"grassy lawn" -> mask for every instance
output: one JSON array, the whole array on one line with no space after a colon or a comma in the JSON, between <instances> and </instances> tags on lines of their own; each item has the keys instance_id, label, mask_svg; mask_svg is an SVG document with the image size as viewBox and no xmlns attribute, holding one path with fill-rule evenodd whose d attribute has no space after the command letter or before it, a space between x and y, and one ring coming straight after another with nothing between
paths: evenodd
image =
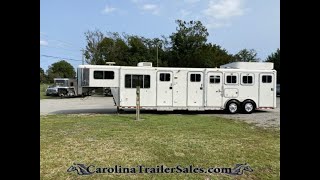
<instances>
[{"instance_id":1,"label":"grassy lawn","mask_svg":"<svg viewBox=\"0 0 320 180\"><path fill-rule=\"evenodd\" d=\"M238 121L209 116L189 115L156 115L142 114L143 120L134 121L135 114L123 115L50 115L40 117L40 173L41 179L207 179L280 179L280 131L273 129L263 129ZM113 167L118 164L124 167L135 167L140 164L151 168L161 164L169 167L175 167L176 165L187 166L191 164L198 167L233 167L237 163L248 163L254 172L244 171L243 175L235 176L220 174L184 174L180 173L168 174L96 174L80 176L73 172L66 171L74 162L99 167Z\"/></svg>"},{"instance_id":2,"label":"grassy lawn","mask_svg":"<svg viewBox=\"0 0 320 180\"><path fill-rule=\"evenodd\" d=\"M48 84L40 84L40 99L45 99L50 98L50 96L46 96L45 93L46 89L48 86Z\"/></svg>"}]
</instances>

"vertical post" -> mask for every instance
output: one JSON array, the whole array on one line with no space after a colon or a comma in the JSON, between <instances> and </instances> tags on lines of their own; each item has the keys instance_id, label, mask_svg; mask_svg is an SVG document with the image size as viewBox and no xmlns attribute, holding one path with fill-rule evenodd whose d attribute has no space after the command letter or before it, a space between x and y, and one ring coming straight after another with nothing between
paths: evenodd
<instances>
[{"instance_id":1,"label":"vertical post","mask_svg":"<svg viewBox=\"0 0 320 180\"><path fill-rule=\"evenodd\" d=\"M136 89L136 120L139 120L140 118L140 86L137 86Z\"/></svg>"},{"instance_id":2,"label":"vertical post","mask_svg":"<svg viewBox=\"0 0 320 180\"><path fill-rule=\"evenodd\" d=\"M157 49L156 53L157 57L157 68L158 66L158 41L157 44Z\"/></svg>"},{"instance_id":3,"label":"vertical post","mask_svg":"<svg viewBox=\"0 0 320 180\"><path fill-rule=\"evenodd\" d=\"M84 65L84 50L82 48L81 52L82 50L82 65Z\"/></svg>"}]
</instances>

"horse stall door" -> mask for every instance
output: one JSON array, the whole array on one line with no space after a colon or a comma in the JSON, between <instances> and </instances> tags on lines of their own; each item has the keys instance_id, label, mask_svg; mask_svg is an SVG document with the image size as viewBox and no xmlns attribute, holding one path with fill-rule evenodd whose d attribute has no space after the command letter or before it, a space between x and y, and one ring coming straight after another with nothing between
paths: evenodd
<instances>
[{"instance_id":1,"label":"horse stall door","mask_svg":"<svg viewBox=\"0 0 320 180\"><path fill-rule=\"evenodd\" d=\"M187 105L190 106L196 106L200 107L203 106L203 91L204 93L203 86L203 72L188 72L188 77L187 100Z\"/></svg>"},{"instance_id":2,"label":"horse stall door","mask_svg":"<svg viewBox=\"0 0 320 180\"><path fill-rule=\"evenodd\" d=\"M157 74L157 106L172 106L173 88L172 84L173 80L173 73L169 71L158 71Z\"/></svg>"},{"instance_id":3,"label":"horse stall door","mask_svg":"<svg viewBox=\"0 0 320 180\"><path fill-rule=\"evenodd\" d=\"M274 102L275 90L274 82L272 81L276 80L274 78L274 74L270 73L261 73L259 77L259 107L273 107Z\"/></svg>"},{"instance_id":4,"label":"horse stall door","mask_svg":"<svg viewBox=\"0 0 320 180\"><path fill-rule=\"evenodd\" d=\"M222 77L223 77L221 72L208 72L207 77L208 81L206 85L207 89L206 93L207 95L207 102L206 106L213 107L221 107L222 105Z\"/></svg>"}]
</instances>

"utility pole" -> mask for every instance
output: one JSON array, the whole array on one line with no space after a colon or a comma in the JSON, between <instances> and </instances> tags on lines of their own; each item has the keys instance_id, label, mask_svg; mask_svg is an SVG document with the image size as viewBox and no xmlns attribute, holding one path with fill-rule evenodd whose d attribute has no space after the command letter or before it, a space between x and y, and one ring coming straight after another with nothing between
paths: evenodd
<instances>
[{"instance_id":1,"label":"utility pole","mask_svg":"<svg viewBox=\"0 0 320 180\"><path fill-rule=\"evenodd\" d=\"M157 44L157 49L156 53L157 59L157 68L158 66L158 41Z\"/></svg>"},{"instance_id":2,"label":"utility pole","mask_svg":"<svg viewBox=\"0 0 320 180\"><path fill-rule=\"evenodd\" d=\"M156 48L157 46L156 53L157 66L158 68L158 51L160 40L158 38L156 41Z\"/></svg>"},{"instance_id":3,"label":"utility pole","mask_svg":"<svg viewBox=\"0 0 320 180\"><path fill-rule=\"evenodd\" d=\"M80 50L82 51L82 65L84 65L84 49Z\"/></svg>"}]
</instances>

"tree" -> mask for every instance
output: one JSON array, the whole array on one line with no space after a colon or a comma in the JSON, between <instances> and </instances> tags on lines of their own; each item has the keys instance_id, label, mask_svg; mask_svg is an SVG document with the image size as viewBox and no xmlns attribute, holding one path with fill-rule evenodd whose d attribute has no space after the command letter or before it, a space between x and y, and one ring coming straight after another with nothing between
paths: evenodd
<instances>
[{"instance_id":1,"label":"tree","mask_svg":"<svg viewBox=\"0 0 320 180\"><path fill-rule=\"evenodd\" d=\"M99 65L105 64L105 62L101 53L102 52L101 47L99 45L104 38L104 37L103 33L98 30L94 30L96 31L87 31L85 34L86 39L87 43L86 48L84 52L84 55L88 64Z\"/></svg>"},{"instance_id":2,"label":"tree","mask_svg":"<svg viewBox=\"0 0 320 180\"><path fill-rule=\"evenodd\" d=\"M49 67L47 71L49 81L52 82L53 82L53 78L74 78L76 73L72 65L69 63L63 60L60 61L55 63L54 63L51 65Z\"/></svg>"},{"instance_id":3,"label":"tree","mask_svg":"<svg viewBox=\"0 0 320 180\"><path fill-rule=\"evenodd\" d=\"M279 47L276 51L276 52L273 53L267 57L266 62L270 62L274 63L274 68L277 72L277 83L280 84L280 50Z\"/></svg>"},{"instance_id":4,"label":"tree","mask_svg":"<svg viewBox=\"0 0 320 180\"><path fill-rule=\"evenodd\" d=\"M206 27L202 25L201 21L193 21L187 22L180 20L176 20L177 25L178 23L177 31L170 36L172 46L171 49L171 58L169 64L171 66L194 67L198 67L203 64L202 60L199 56L201 49L205 44L207 40L208 34Z\"/></svg>"},{"instance_id":5,"label":"tree","mask_svg":"<svg viewBox=\"0 0 320 180\"><path fill-rule=\"evenodd\" d=\"M260 60L257 57L257 52L253 49L247 50L249 49L244 49L240 50L235 56L235 60L237 61L244 62L256 62Z\"/></svg>"},{"instance_id":6,"label":"tree","mask_svg":"<svg viewBox=\"0 0 320 180\"><path fill-rule=\"evenodd\" d=\"M47 79L46 75L43 69L40 67L40 83L46 83Z\"/></svg>"},{"instance_id":7,"label":"tree","mask_svg":"<svg viewBox=\"0 0 320 180\"><path fill-rule=\"evenodd\" d=\"M228 53L226 49L221 48L221 46L214 44L208 43L210 44L206 44L202 49L200 58L203 59L203 63L201 67L207 67L211 68L214 67L218 67L224 64L226 64L234 61L234 59L233 55Z\"/></svg>"}]
</instances>

